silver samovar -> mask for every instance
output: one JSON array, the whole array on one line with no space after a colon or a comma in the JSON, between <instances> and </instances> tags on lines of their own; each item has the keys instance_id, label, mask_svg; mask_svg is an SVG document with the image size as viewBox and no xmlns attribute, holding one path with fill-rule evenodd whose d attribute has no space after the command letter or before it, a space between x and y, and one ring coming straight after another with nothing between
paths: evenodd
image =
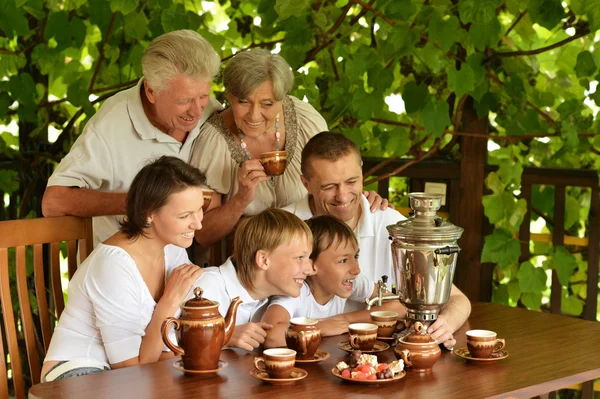
<instances>
[{"instance_id":1,"label":"silver samovar","mask_svg":"<svg viewBox=\"0 0 600 399\"><path fill-rule=\"evenodd\" d=\"M407 307L407 319L414 321L432 321L436 319L442 307L449 300L459 249L457 241L461 236L464 229L444 220L435 213L441 206L442 194L418 193L409 193L410 206L414 211L414 215L393 225L387 226L390 236L393 259L393 267L399 300Z\"/></svg>"}]
</instances>

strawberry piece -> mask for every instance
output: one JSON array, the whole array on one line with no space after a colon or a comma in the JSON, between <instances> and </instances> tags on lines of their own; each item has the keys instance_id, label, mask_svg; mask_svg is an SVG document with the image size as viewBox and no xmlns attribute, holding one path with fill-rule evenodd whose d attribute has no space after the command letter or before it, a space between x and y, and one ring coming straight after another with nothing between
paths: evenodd
<instances>
[{"instance_id":1,"label":"strawberry piece","mask_svg":"<svg viewBox=\"0 0 600 399\"><path fill-rule=\"evenodd\" d=\"M388 368L388 364L386 363L381 363L377 365L377 371L382 371Z\"/></svg>"},{"instance_id":2,"label":"strawberry piece","mask_svg":"<svg viewBox=\"0 0 600 399\"><path fill-rule=\"evenodd\" d=\"M368 376L367 379L368 380L377 380L377 378L376 374L372 374Z\"/></svg>"},{"instance_id":3,"label":"strawberry piece","mask_svg":"<svg viewBox=\"0 0 600 399\"><path fill-rule=\"evenodd\" d=\"M350 369L344 369L341 373L342 377L346 378L350 378L351 374Z\"/></svg>"},{"instance_id":4,"label":"strawberry piece","mask_svg":"<svg viewBox=\"0 0 600 399\"><path fill-rule=\"evenodd\" d=\"M360 371L355 374L354 379L361 380L366 380L367 378L366 374Z\"/></svg>"}]
</instances>

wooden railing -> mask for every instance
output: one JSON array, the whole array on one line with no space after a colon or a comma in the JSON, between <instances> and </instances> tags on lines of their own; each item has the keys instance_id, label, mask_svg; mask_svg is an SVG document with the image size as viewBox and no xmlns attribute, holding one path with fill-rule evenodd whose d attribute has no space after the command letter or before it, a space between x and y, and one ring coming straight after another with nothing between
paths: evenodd
<instances>
[{"instance_id":1,"label":"wooden railing","mask_svg":"<svg viewBox=\"0 0 600 399\"><path fill-rule=\"evenodd\" d=\"M542 168L524 168L522 179L521 197L527 201L528 208L519 233L521 244L521 262L530 259L529 243L531 239L550 241L546 237L531 233L530 226L532 207L532 185L552 185L555 189L552 237L551 242L554 246L574 244L588 247L588 263L587 294L582 317L588 320L596 320L598 292L598 280L600 244L600 190L596 171ZM446 204L440 211L448 212L450 221L468 230L484 235L488 234L493 230L485 218L479 224L469 224L468 221L478 219L462 217L459 224L455 215L468 213L461 205L470 194L470 187L461 187L461 166L460 162L436 159L422 161L403 170L395 176L409 178L409 191L424 191L425 182L445 183L447 187L446 194ZM469 292L469 285L481 281L477 296L470 296L471 300L490 301L491 297L493 269L493 264L480 264L481 249L473 249L461 241L461 254L457 268L455 282L459 288ZM567 237L564 228L566 186L590 187L592 196L588 222L587 238ZM374 172L373 168L381 163L383 159L364 158L363 170L366 176L385 176L409 161L402 159L389 162ZM554 269L552 276L550 308L552 313L561 313L561 285ZM389 177L378 182L377 192L386 199L389 195ZM492 165L484 165L485 175L498 168Z\"/></svg>"}]
</instances>

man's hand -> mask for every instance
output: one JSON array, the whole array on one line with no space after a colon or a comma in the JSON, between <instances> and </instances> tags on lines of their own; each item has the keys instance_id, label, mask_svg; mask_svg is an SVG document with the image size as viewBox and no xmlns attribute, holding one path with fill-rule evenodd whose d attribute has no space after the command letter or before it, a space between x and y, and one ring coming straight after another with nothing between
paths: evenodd
<instances>
[{"instance_id":1,"label":"man's hand","mask_svg":"<svg viewBox=\"0 0 600 399\"><path fill-rule=\"evenodd\" d=\"M267 335L266 330L270 330L273 326L270 324L263 322L255 323L251 322L241 325L235 326L233 334L230 340L226 345L230 347L236 347L250 351L258 347L264 342Z\"/></svg>"},{"instance_id":2,"label":"man's hand","mask_svg":"<svg viewBox=\"0 0 600 399\"><path fill-rule=\"evenodd\" d=\"M330 336L340 335L348 332L348 327L349 323L345 320L333 319L320 319L317 325L323 337Z\"/></svg>"},{"instance_id":3,"label":"man's hand","mask_svg":"<svg viewBox=\"0 0 600 399\"><path fill-rule=\"evenodd\" d=\"M453 332L451 327L443 314L440 314L434 323L427 328L427 332L431 335L432 338L436 339L439 343L443 343L446 348L450 350L454 347L456 341L453 337Z\"/></svg>"},{"instance_id":4,"label":"man's hand","mask_svg":"<svg viewBox=\"0 0 600 399\"><path fill-rule=\"evenodd\" d=\"M393 204L389 203L387 199L381 197L377 192L373 191L364 191L363 193L366 197L370 205L371 212L375 212L378 210L384 210L388 208L395 209L395 207Z\"/></svg>"}]
</instances>

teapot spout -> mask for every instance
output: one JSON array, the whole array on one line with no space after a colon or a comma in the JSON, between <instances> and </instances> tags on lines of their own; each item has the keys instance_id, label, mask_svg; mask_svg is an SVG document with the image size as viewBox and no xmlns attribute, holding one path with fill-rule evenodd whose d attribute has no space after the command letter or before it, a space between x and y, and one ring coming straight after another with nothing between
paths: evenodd
<instances>
[{"instance_id":1,"label":"teapot spout","mask_svg":"<svg viewBox=\"0 0 600 399\"><path fill-rule=\"evenodd\" d=\"M239 305L243 302L239 297L235 297L232 301L225 317L225 335L223 345L226 345L229 341L231 337L236 323L236 319L237 309Z\"/></svg>"}]
</instances>

